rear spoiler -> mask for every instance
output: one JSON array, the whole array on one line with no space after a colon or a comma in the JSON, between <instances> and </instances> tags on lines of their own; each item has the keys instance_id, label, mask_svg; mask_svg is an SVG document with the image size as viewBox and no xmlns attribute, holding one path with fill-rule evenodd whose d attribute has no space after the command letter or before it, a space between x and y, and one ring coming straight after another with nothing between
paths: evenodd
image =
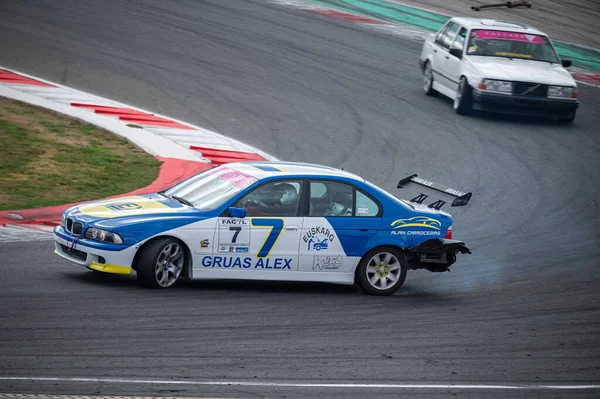
<instances>
[{"instance_id":1,"label":"rear spoiler","mask_svg":"<svg viewBox=\"0 0 600 399\"><path fill-rule=\"evenodd\" d=\"M471 6L471 9L475 11L479 11L486 8L497 8L502 7L513 8L524 7L531 8L532 6L531 1L524 1L517 0L515 1L509 1L498 3L481 5L477 6Z\"/></svg>"},{"instance_id":2,"label":"rear spoiler","mask_svg":"<svg viewBox=\"0 0 600 399\"><path fill-rule=\"evenodd\" d=\"M461 191L454 189L417 177L416 173L399 181L397 188L405 188L420 193L409 201L421 204L430 196L436 198L436 200L427 206L439 211L447 202L453 201L451 203L451 207L466 206L471 198L472 194L471 192L465 193Z\"/></svg>"}]
</instances>

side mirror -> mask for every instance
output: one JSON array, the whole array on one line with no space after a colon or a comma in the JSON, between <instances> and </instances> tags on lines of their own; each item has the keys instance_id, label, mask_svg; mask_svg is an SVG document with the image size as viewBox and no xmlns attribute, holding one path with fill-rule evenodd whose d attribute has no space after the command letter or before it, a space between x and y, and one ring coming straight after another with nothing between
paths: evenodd
<instances>
[{"instance_id":1,"label":"side mirror","mask_svg":"<svg viewBox=\"0 0 600 399\"><path fill-rule=\"evenodd\" d=\"M228 210L229 216L242 219L246 217L246 209L244 208L229 207Z\"/></svg>"},{"instance_id":2,"label":"side mirror","mask_svg":"<svg viewBox=\"0 0 600 399\"><path fill-rule=\"evenodd\" d=\"M562 66L566 68L572 66L572 61L570 60L561 60Z\"/></svg>"},{"instance_id":3,"label":"side mirror","mask_svg":"<svg viewBox=\"0 0 600 399\"><path fill-rule=\"evenodd\" d=\"M460 59L462 59L462 49L454 48L450 48L450 53L451 55Z\"/></svg>"}]
</instances>

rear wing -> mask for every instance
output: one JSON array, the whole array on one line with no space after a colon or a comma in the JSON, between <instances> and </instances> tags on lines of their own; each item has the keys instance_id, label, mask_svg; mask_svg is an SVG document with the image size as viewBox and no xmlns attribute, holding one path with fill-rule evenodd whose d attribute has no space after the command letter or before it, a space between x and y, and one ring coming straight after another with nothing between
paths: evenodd
<instances>
[{"instance_id":1,"label":"rear wing","mask_svg":"<svg viewBox=\"0 0 600 399\"><path fill-rule=\"evenodd\" d=\"M483 9L490 8L497 8L501 7L514 8L522 7L531 8L532 6L531 1L524 1L517 0L515 1L509 1L498 3L488 4L475 6L471 6L471 9L475 11L479 11Z\"/></svg>"},{"instance_id":2,"label":"rear wing","mask_svg":"<svg viewBox=\"0 0 600 399\"><path fill-rule=\"evenodd\" d=\"M405 188L420 194L409 200L412 202L422 204L427 198L432 197L436 199L427 206L436 210L440 210L446 203L451 201L451 207L466 206L471 198L472 194L471 192L466 193L458 190L443 186L439 184L417 177L416 173L399 181L397 188L401 189Z\"/></svg>"}]
</instances>

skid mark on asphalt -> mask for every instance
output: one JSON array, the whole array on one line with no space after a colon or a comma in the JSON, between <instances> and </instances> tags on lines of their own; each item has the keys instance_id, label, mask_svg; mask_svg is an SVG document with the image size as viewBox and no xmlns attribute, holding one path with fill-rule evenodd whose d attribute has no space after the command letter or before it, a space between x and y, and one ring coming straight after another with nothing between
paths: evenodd
<instances>
[{"instance_id":1,"label":"skid mark on asphalt","mask_svg":"<svg viewBox=\"0 0 600 399\"><path fill-rule=\"evenodd\" d=\"M0 243L24 242L52 240L54 238L50 232L41 231L23 227L18 227L0 227Z\"/></svg>"},{"instance_id":2,"label":"skid mark on asphalt","mask_svg":"<svg viewBox=\"0 0 600 399\"><path fill-rule=\"evenodd\" d=\"M425 18L425 24L412 24L410 15L405 18L388 20L385 13L373 12L374 17L359 14L360 8L344 8L342 4L325 2L317 0L270 0L271 3L297 9L343 21L354 23L367 29L374 30L408 40L422 42L427 36L441 27L449 17L438 14L442 19L437 21L434 16L431 22ZM583 66L596 70L600 65L597 60L597 50L584 48L579 46L556 42L555 44L561 56L578 62ZM567 69L577 82L596 87L600 87L600 74L575 66ZM424 18L421 14L438 15L405 6L406 10L411 9L417 13L412 17ZM345 10L330 8L328 5L341 7ZM363 11L368 10L369 6Z\"/></svg>"}]
</instances>

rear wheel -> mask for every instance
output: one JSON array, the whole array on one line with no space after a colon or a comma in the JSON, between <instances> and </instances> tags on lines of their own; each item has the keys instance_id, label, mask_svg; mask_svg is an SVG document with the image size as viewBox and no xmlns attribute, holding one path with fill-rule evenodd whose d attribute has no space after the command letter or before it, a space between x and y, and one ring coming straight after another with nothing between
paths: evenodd
<instances>
[{"instance_id":1,"label":"rear wheel","mask_svg":"<svg viewBox=\"0 0 600 399\"><path fill-rule=\"evenodd\" d=\"M465 77L461 77L457 90L456 95L453 106L456 113L462 115L469 115L472 111L472 91L470 86L468 82Z\"/></svg>"},{"instance_id":2,"label":"rear wheel","mask_svg":"<svg viewBox=\"0 0 600 399\"><path fill-rule=\"evenodd\" d=\"M404 253L393 247L380 247L369 251L362 259L356 271L356 281L361 288L368 293L374 295L390 295L397 291L405 281L407 270L407 262Z\"/></svg>"},{"instance_id":3,"label":"rear wheel","mask_svg":"<svg viewBox=\"0 0 600 399\"><path fill-rule=\"evenodd\" d=\"M175 283L181 274L186 264L186 254L182 245L179 241L172 238L165 237L153 241L142 247L141 252L136 260L135 271L136 269L139 281L144 285L154 288L169 288Z\"/></svg>"},{"instance_id":4,"label":"rear wheel","mask_svg":"<svg viewBox=\"0 0 600 399\"><path fill-rule=\"evenodd\" d=\"M423 89L425 94L429 96L435 96L439 93L433 88L433 74L430 61L426 61L423 70Z\"/></svg>"}]
</instances>

